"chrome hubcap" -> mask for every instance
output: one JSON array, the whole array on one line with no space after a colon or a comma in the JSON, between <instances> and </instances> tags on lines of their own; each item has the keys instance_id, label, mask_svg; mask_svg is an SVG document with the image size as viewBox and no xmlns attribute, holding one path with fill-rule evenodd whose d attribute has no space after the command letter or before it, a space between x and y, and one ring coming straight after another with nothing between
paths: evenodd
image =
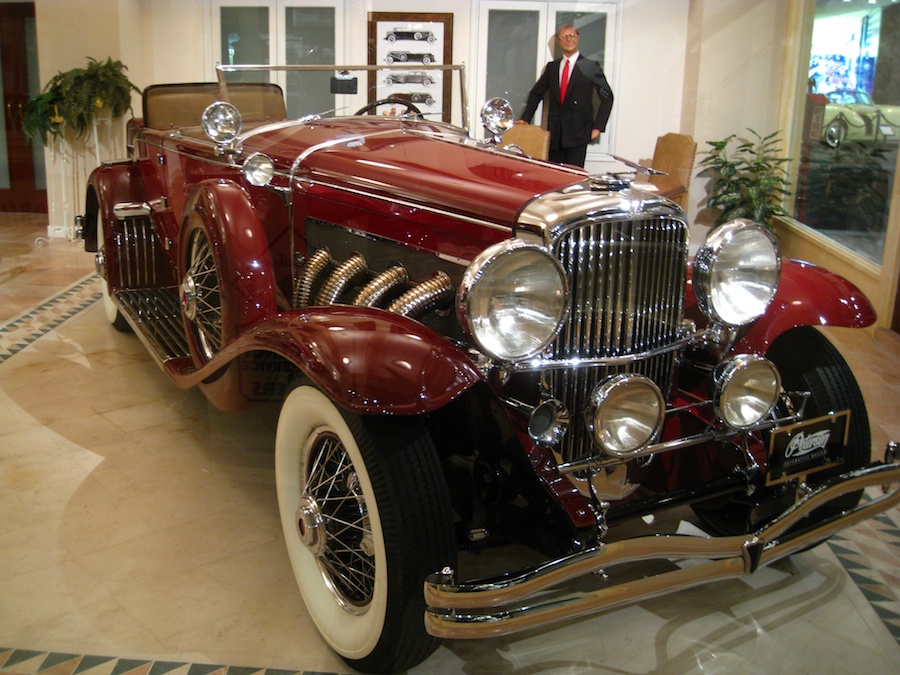
<instances>
[{"instance_id":1,"label":"chrome hubcap","mask_svg":"<svg viewBox=\"0 0 900 675\"><path fill-rule=\"evenodd\" d=\"M195 283L192 276L187 275L184 279L181 285L181 301L184 313L190 321L194 321L197 315L198 295Z\"/></svg>"},{"instance_id":2,"label":"chrome hubcap","mask_svg":"<svg viewBox=\"0 0 900 675\"><path fill-rule=\"evenodd\" d=\"M327 535L321 511L315 499L309 495L303 495L295 514L298 534L301 542L307 547L311 554L318 558L322 556L326 550Z\"/></svg>"}]
</instances>

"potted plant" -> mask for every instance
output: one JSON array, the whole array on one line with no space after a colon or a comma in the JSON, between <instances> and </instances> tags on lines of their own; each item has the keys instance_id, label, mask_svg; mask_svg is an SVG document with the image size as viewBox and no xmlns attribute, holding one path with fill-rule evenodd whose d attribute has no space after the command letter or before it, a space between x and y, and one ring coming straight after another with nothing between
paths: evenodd
<instances>
[{"instance_id":1,"label":"potted plant","mask_svg":"<svg viewBox=\"0 0 900 675\"><path fill-rule=\"evenodd\" d=\"M29 100L23 108L23 131L28 138L40 137L45 143L48 135L62 135L61 120L80 137L89 129L99 110L105 108L109 110L113 118L119 118L131 109L131 94L141 92L128 78L124 71L128 69L120 61L109 58L103 62L89 57L87 66L58 73L45 86L42 94Z\"/></svg>"},{"instance_id":2,"label":"potted plant","mask_svg":"<svg viewBox=\"0 0 900 675\"><path fill-rule=\"evenodd\" d=\"M790 159L779 156L779 131L763 137L753 130L747 129L753 136L752 140L742 139L733 134L720 141L706 141L711 147L706 153L706 157L700 161L700 165L713 174L713 183L707 205L720 211L714 225L720 225L733 219L743 217L765 224L772 229L772 221L776 216L787 215L787 211L781 206L784 197L790 194L788 177L785 165Z\"/></svg>"}]
</instances>

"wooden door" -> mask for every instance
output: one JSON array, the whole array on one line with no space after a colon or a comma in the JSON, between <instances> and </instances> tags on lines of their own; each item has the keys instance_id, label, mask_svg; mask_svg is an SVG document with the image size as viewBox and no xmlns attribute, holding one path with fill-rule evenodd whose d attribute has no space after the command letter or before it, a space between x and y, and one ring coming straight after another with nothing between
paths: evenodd
<instances>
[{"instance_id":1,"label":"wooden door","mask_svg":"<svg viewBox=\"0 0 900 675\"><path fill-rule=\"evenodd\" d=\"M37 56L34 3L0 3L0 69L2 76L3 123L0 127L4 137L0 141L0 211L27 212L46 212L47 206L45 168L43 162L43 148L39 140L35 143L29 142L25 137L21 127L21 111L29 96L40 92L40 84L37 72Z\"/></svg>"}]
</instances>

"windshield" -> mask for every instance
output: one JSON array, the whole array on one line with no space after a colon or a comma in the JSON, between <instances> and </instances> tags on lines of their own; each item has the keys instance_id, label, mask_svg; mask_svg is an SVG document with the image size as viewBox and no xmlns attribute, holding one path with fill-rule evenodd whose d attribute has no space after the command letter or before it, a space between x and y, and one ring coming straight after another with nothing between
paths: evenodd
<instances>
[{"instance_id":1,"label":"windshield","mask_svg":"<svg viewBox=\"0 0 900 675\"><path fill-rule=\"evenodd\" d=\"M388 57L392 63L375 66L311 65L283 66L251 65L220 65L216 69L223 100L233 98L232 102L244 113L244 108L257 109L255 104L242 104L241 97L228 96L230 84L235 91L247 83L270 83L278 86L284 94L287 119L297 119L313 116L324 117L347 116L358 114L381 115L418 115L430 121L445 122L469 130L464 65L435 65L427 54L412 54L408 52L391 52Z\"/></svg>"}]
</instances>

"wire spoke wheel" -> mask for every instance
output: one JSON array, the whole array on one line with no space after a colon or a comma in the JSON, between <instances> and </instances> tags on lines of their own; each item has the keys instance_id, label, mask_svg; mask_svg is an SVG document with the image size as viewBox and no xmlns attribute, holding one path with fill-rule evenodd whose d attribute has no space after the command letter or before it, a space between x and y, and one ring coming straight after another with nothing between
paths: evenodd
<instances>
[{"instance_id":1,"label":"wire spoke wheel","mask_svg":"<svg viewBox=\"0 0 900 675\"><path fill-rule=\"evenodd\" d=\"M220 351L222 345L223 323L222 301L219 276L215 256L208 237L202 229L198 228L191 233L188 246L187 268L182 284L182 302L185 313L192 325L196 344L204 360L209 360Z\"/></svg>"},{"instance_id":2,"label":"wire spoke wheel","mask_svg":"<svg viewBox=\"0 0 900 675\"><path fill-rule=\"evenodd\" d=\"M311 464L302 498L307 503L314 503L318 506L325 538L324 545L318 563L328 585L339 603L348 608L365 609L371 600L375 581L375 566L373 552L373 538L368 513L357 475L343 445L333 433L324 432L313 440L314 446L309 454Z\"/></svg>"}]
</instances>

